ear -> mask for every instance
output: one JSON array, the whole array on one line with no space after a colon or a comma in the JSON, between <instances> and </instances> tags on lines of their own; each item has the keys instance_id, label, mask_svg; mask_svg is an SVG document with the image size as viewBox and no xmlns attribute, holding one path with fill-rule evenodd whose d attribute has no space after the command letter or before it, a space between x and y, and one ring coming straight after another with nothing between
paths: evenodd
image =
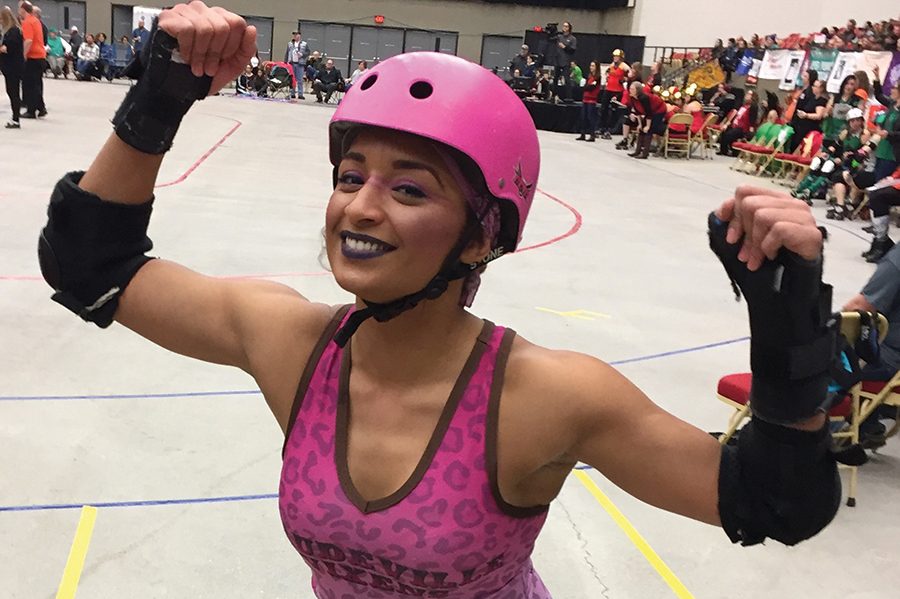
<instances>
[{"instance_id":1,"label":"ear","mask_svg":"<svg viewBox=\"0 0 900 599\"><path fill-rule=\"evenodd\" d=\"M460 261L467 264L479 263L491 253L491 242L483 228L479 225L477 231L473 236L473 239L468 243L461 256Z\"/></svg>"}]
</instances>

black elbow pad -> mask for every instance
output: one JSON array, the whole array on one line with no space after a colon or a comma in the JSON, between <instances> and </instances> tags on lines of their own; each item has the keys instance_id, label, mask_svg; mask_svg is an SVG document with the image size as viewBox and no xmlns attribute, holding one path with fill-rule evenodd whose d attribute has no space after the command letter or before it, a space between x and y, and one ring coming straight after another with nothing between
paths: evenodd
<instances>
[{"instance_id":1,"label":"black elbow pad","mask_svg":"<svg viewBox=\"0 0 900 599\"><path fill-rule=\"evenodd\" d=\"M833 520L841 501L841 484L836 461L830 450L831 440L827 426L816 432L802 431L769 423L754 417L751 422L742 429L736 446L723 446L720 464L719 485L719 511L722 525L732 542L747 546L757 544L771 538L787 545L794 545L815 535Z\"/></svg>"}]
</instances>

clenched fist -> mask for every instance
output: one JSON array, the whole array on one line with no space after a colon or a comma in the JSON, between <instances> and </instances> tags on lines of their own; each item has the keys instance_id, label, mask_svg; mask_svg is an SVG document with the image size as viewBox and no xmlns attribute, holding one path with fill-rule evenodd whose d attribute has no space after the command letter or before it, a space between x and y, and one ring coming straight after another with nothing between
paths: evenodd
<instances>
[{"instance_id":1,"label":"clenched fist","mask_svg":"<svg viewBox=\"0 0 900 599\"><path fill-rule=\"evenodd\" d=\"M744 239L738 258L747 264L748 270L755 271L761 267L766 258L774 259L782 247L808 260L815 260L821 255L823 239L810 209L805 203L782 192L744 185L737 188L735 197L723 203L716 213L718 218L729 223L726 241L732 244Z\"/></svg>"},{"instance_id":2,"label":"clenched fist","mask_svg":"<svg viewBox=\"0 0 900 599\"><path fill-rule=\"evenodd\" d=\"M215 94L239 75L256 51L256 28L248 25L242 17L219 7L209 7L202 1L196 0L187 4L179 4L162 12L159 17L158 26L178 41L179 51L185 62L189 64L194 75L199 77L205 74L213 78L209 95Z\"/></svg>"}]
</instances>

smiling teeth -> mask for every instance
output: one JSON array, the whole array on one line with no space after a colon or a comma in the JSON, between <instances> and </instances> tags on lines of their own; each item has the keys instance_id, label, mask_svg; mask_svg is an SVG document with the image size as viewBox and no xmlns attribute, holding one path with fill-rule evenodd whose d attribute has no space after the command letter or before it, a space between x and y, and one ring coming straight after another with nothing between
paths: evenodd
<instances>
[{"instance_id":1,"label":"smiling teeth","mask_svg":"<svg viewBox=\"0 0 900 599\"><path fill-rule=\"evenodd\" d=\"M344 241L350 249L363 252L378 252L383 251L386 249L383 245L366 241L356 240L357 239L348 238Z\"/></svg>"}]
</instances>

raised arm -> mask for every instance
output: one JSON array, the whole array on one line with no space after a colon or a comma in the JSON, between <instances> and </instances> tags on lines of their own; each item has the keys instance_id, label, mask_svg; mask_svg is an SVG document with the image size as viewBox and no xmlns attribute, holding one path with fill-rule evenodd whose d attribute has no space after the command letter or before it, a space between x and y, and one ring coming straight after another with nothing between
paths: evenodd
<instances>
[{"instance_id":1,"label":"raised arm","mask_svg":"<svg viewBox=\"0 0 900 599\"><path fill-rule=\"evenodd\" d=\"M733 541L752 545L769 537L791 545L813 536L832 520L840 500L840 486L823 412L834 338L824 325L830 310L830 288L821 284L821 236L807 207L801 202L760 189L744 188L711 219L711 241L735 284L743 291L749 305L752 337L751 347L753 419L743 430L737 447L722 447L707 434L663 411L625 378L606 365L585 356L567 356L565 374L555 384L565 391L566 418L572 423L571 444L562 453L592 465L625 490L650 504L702 521L723 526Z\"/></svg>"},{"instance_id":2,"label":"raised arm","mask_svg":"<svg viewBox=\"0 0 900 599\"><path fill-rule=\"evenodd\" d=\"M286 427L298 371L330 318L331 308L311 303L286 286L260 281L227 281L201 275L174 263L145 256L152 246L146 235L158 171L181 120L195 100L220 89L240 72L255 50L255 30L234 14L196 2L164 11L145 50L128 69L138 79L113 120L115 130L85 174L71 173L59 182L51 200L48 223L41 235L40 250L42 273L55 290L54 299L86 320L105 327L114 319L146 338L175 352L206 361L240 367L255 377L282 428ZM189 68L164 57L177 46Z\"/></svg>"}]
</instances>

